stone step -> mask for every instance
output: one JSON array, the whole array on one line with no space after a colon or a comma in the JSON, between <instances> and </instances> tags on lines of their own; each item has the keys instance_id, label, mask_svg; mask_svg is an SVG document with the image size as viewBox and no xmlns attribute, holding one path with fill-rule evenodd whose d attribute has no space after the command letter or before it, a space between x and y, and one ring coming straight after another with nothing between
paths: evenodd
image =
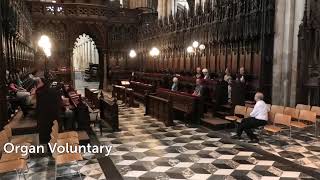
<instances>
[{"instance_id":1,"label":"stone step","mask_svg":"<svg viewBox=\"0 0 320 180\"><path fill-rule=\"evenodd\" d=\"M233 124L229 121L216 117L212 118L203 118L202 121L202 125L203 125L210 128L211 129L215 130L219 130L227 128L232 128Z\"/></svg>"}]
</instances>

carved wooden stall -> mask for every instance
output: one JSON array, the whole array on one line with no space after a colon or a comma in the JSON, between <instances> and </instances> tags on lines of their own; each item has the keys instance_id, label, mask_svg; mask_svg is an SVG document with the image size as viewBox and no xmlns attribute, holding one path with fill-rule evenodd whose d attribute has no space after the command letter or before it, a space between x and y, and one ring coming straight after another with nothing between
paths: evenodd
<instances>
[{"instance_id":1,"label":"carved wooden stall","mask_svg":"<svg viewBox=\"0 0 320 180\"><path fill-rule=\"evenodd\" d=\"M315 105L320 106L320 20L320 14L319 10L320 6L320 1L314 0L307 0L306 2L305 11L304 15L303 22L300 26L299 35L299 43L298 66L297 93L297 103L301 103Z\"/></svg>"},{"instance_id":2,"label":"carved wooden stall","mask_svg":"<svg viewBox=\"0 0 320 180\"><path fill-rule=\"evenodd\" d=\"M84 33L90 36L94 41L98 49L100 69L99 75L100 77L100 87L101 89L105 77L109 75L109 70L116 71L123 71L135 66L134 60L128 61L127 54L131 44L135 39L137 20L138 14L143 10L119 8L119 5L111 3L101 4L66 3L48 3L31 1L29 4L33 21L33 27L34 31L33 38L36 39L42 34L46 34L51 37L53 44L53 48L51 69L55 69L57 65L71 67L72 49L77 38Z\"/></svg>"},{"instance_id":3,"label":"carved wooden stall","mask_svg":"<svg viewBox=\"0 0 320 180\"><path fill-rule=\"evenodd\" d=\"M23 0L0 0L0 7L1 11L0 16L0 79L0 129L6 124L8 119L7 114L7 101L6 97L7 93L7 90L6 86L9 80L13 80L22 75L28 73L32 69L34 62L34 52L30 39L32 31L31 21L31 17Z\"/></svg>"},{"instance_id":4,"label":"carved wooden stall","mask_svg":"<svg viewBox=\"0 0 320 180\"><path fill-rule=\"evenodd\" d=\"M200 5L195 13L186 10L177 12L177 14L162 19L144 23L139 28L138 41L135 47L138 51L138 55L140 71L153 72L167 72L185 74L190 74L194 72L197 67L208 68L212 75L222 72L227 68L235 75L238 71L240 67L244 67L247 74L251 77L250 86L252 91L259 89L263 90L269 100L270 99L272 82L272 69L274 26L274 18L275 0L269 0L264 1L256 0L226 0L222 1L214 0L207 0L203 9ZM205 45L206 49L202 52L195 55L188 54L186 49L195 40ZM149 53L150 49L154 46L161 50L160 56L155 59L150 58Z\"/></svg>"}]
</instances>

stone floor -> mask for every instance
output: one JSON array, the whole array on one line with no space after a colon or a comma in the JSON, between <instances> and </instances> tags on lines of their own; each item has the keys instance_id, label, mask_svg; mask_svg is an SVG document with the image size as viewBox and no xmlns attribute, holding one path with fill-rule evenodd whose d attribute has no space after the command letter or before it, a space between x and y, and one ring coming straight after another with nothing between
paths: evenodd
<instances>
[{"instance_id":1,"label":"stone floor","mask_svg":"<svg viewBox=\"0 0 320 180\"><path fill-rule=\"evenodd\" d=\"M86 81L83 79L84 75L84 73L82 72L75 72L75 88L78 92L79 93L83 95L84 97L84 88L86 87L90 89L98 89L99 87L99 82L90 82Z\"/></svg>"},{"instance_id":2,"label":"stone floor","mask_svg":"<svg viewBox=\"0 0 320 180\"><path fill-rule=\"evenodd\" d=\"M276 155L284 158L298 164L308 167L316 169L320 169L320 141L319 137L314 137L314 130L312 127L302 131L294 130L293 129L291 139L288 132L284 132L280 134L275 135L271 135L263 131L255 132L260 135L260 140L259 144L254 144L258 147L266 151ZM233 135L233 130L221 130L220 132L224 134Z\"/></svg>"},{"instance_id":3,"label":"stone floor","mask_svg":"<svg viewBox=\"0 0 320 180\"><path fill-rule=\"evenodd\" d=\"M28 166L29 170L25 172L25 176L27 180L54 180L55 172L59 180L63 180L68 179L72 180L77 179L81 179L77 172L80 168L81 178L86 180L101 180L105 179L104 174L94 154L83 154L83 161L78 162L78 164L69 164L64 166L60 166L55 169L55 163L53 158L49 157L36 158L32 158L28 160ZM0 174L0 180L19 180L15 173L7 173L5 174ZM20 178L23 179L22 175Z\"/></svg>"},{"instance_id":4,"label":"stone floor","mask_svg":"<svg viewBox=\"0 0 320 180\"><path fill-rule=\"evenodd\" d=\"M283 164L270 157L262 155L256 152L237 144L231 143L228 139L222 138L206 128L190 128L176 120L176 126L170 127L165 127L163 123L148 116L144 116L144 108L128 108L120 105L120 117L119 117L121 132L112 133L105 129L101 137L98 128L95 131L101 144L111 144L113 148L110 158L124 179L196 179L200 180L209 179L307 179L319 179L320 177L312 177L302 172L298 169L291 167L290 164Z\"/></svg>"}]
</instances>

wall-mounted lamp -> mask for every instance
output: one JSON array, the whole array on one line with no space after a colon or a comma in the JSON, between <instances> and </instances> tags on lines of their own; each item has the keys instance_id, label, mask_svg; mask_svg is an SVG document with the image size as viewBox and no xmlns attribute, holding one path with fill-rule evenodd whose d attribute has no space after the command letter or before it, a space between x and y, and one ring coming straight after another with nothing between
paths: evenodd
<instances>
[{"instance_id":1,"label":"wall-mounted lamp","mask_svg":"<svg viewBox=\"0 0 320 180\"><path fill-rule=\"evenodd\" d=\"M129 55L130 58L135 58L137 55L136 51L134 50L130 50Z\"/></svg>"},{"instance_id":2,"label":"wall-mounted lamp","mask_svg":"<svg viewBox=\"0 0 320 180\"><path fill-rule=\"evenodd\" d=\"M154 47L150 50L150 53L149 51L150 56L155 57L159 56L160 54L160 50L158 48Z\"/></svg>"}]
</instances>

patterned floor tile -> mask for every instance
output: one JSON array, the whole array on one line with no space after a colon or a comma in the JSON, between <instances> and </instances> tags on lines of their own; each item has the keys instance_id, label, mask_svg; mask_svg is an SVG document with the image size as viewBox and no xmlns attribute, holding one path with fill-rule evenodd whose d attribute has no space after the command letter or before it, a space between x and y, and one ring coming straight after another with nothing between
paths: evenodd
<instances>
[{"instance_id":1,"label":"patterned floor tile","mask_svg":"<svg viewBox=\"0 0 320 180\"><path fill-rule=\"evenodd\" d=\"M192 179L197 179L201 180L208 179L261 179L310 178L311 177L294 169L290 166L279 163L268 157L263 156L236 144L233 144L222 138L210 134L210 130L203 128L189 128L179 121L175 121L175 126L167 127L156 119L144 115L143 105L139 108L130 108L120 105L119 110L120 117L119 117L121 132L112 133L105 128L101 137L98 128L94 129L100 142L100 143L114 146L110 157L125 180L126 179ZM300 149L298 152L288 155L288 158L301 158L300 153L307 153L311 150ZM316 145L308 145L308 149L313 149L313 152L319 152ZM283 154L293 150L288 148L285 152L280 149L277 153ZM317 156L310 152L308 157ZM275 145L273 148L279 147Z\"/></svg>"}]
</instances>

